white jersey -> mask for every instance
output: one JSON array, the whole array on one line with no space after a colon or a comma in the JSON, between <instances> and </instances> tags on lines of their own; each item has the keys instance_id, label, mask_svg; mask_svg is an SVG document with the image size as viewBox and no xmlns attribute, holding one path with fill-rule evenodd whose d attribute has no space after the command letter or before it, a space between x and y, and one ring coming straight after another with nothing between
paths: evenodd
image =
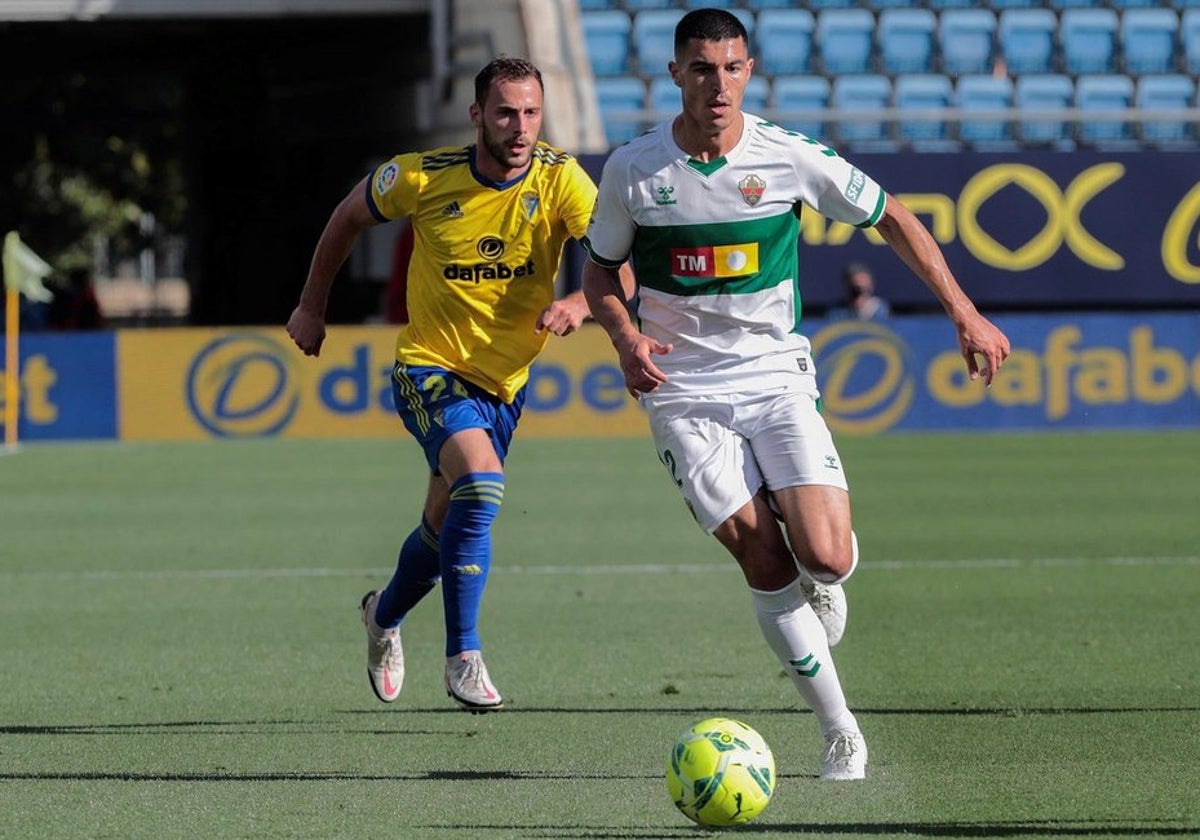
<instances>
[{"instance_id":1,"label":"white jersey","mask_svg":"<svg viewBox=\"0 0 1200 840\"><path fill-rule=\"evenodd\" d=\"M669 378L654 394L729 392L745 386L748 376L766 387L812 369L808 340L797 332L801 310L798 263L799 217L802 203L831 219L862 227L874 226L882 215L887 195L872 179L820 143L746 113L743 134L735 148L722 158L706 163L693 160L674 142L671 121L614 150L604 167L597 202L584 243L592 261L611 268L631 258L639 286L638 316L643 333L661 343L675 345L672 353L654 359Z\"/></svg>"}]
</instances>

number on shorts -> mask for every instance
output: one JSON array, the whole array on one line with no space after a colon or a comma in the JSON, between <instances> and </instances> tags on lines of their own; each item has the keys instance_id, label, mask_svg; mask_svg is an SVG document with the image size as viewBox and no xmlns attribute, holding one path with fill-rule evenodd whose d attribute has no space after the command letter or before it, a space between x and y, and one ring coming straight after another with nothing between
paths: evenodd
<instances>
[{"instance_id":1,"label":"number on shorts","mask_svg":"<svg viewBox=\"0 0 1200 840\"><path fill-rule=\"evenodd\" d=\"M430 402L436 402L441 398L446 388L447 384L445 377L439 374L435 374L427 378L422 385L422 389L431 392ZM465 398L469 396L466 387L456 379L451 382L451 390L455 395Z\"/></svg>"},{"instance_id":2,"label":"number on shorts","mask_svg":"<svg viewBox=\"0 0 1200 840\"><path fill-rule=\"evenodd\" d=\"M683 488L683 481L677 476L677 465L675 455L668 449L662 452L659 458L668 469L672 479L678 487Z\"/></svg>"}]
</instances>

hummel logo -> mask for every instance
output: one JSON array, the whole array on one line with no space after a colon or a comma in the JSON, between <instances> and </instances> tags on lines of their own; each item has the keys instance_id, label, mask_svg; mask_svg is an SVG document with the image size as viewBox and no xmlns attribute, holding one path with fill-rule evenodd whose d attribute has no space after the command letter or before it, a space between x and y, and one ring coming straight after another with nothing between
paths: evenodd
<instances>
[{"instance_id":1,"label":"hummel logo","mask_svg":"<svg viewBox=\"0 0 1200 840\"><path fill-rule=\"evenodd\" d=\"M444 217L455 218L463 218L465 215L457 201L453 201L442 210L440 215Z\"/></svg>"},{"instance_id":2,"label":"hummel logo","mask_svg":"<svg viewBox=\"0 0 1200 840\"><path fill-rule=\"evenodd\" d=\"M810 678L815 677L821 667L821 663L815 660L815 654L810 653L806 658L789 660L790 664L796 669L797 673L802 676Z\"/></svg>"}]
</instances>

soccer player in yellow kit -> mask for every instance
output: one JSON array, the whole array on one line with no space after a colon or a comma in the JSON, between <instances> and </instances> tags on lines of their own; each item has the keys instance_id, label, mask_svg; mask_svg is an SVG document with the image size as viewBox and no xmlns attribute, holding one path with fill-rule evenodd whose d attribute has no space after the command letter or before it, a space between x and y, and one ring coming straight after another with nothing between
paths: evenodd
<instances>
[{"instance_id":1,"label":"soccer player in yellow kit","mask_svg":"<svg viewBox=\"0 0 1200 840\"><path fill-rule=\"evenodd\" d=\"M368 673L374 693L385 703L398 698L405 670L399 628L405 616L441 579L446 630L445 689L461 706L473 713L500 709L503 702L483 662L477 620L491 559L491 528L504 494L503 463L523 406L529 368L551 333L564 336L577 329L589 312L581 291L555 301L554 286L565 240L584 236L597 190L576 159L539 141L544 94L540 70L524 58L495 58L477 75L470 115L477 132L475 144L399 155L370 173L338 204L318 242L304 289L286 329L305 354L317 355L325 335L324 312L331 283L363 229L407 215L416 234L408 278L409 324L399 332L392 383L397 412L424 450L431 474L421 523L403 543L391 583L362 597L361 610L368 637Z\"/></svg>"}]
</instances>

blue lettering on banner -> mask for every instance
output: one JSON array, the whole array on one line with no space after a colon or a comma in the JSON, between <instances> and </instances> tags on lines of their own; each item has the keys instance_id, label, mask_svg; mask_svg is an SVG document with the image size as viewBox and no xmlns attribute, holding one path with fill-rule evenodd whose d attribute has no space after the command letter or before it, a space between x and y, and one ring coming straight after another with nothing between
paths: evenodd
<instances>
[{"instance_id":1,"label":"blue lettering on banner","mask_svg":"<svg viewBox=\"0 0 1200 840\"><path fill-rule=\"evenodd\" d=\"M117 436L117 408L114 334L109 332L80 334L22 334L20 341L20 387L18 439L28 441L112 439ZM0 428L3 428L3 411L0 409ZM4 391L0 387L0 405Z\"/></svg>"},{"instance_id":2,"label":"blue lettering on banner","mask_svg":"<svg viewBox=\"0 0 1200 840\"><path fill-rule=\"evenodd\" d=\"M276 341L258 333L235 333L213 340L197 354L189 368L186 378L187 404L195 420L211 434L218 437L267 437L278 434L292 421L299 407L300 396L289 350Z\"/></svg>"}]
</instances>

